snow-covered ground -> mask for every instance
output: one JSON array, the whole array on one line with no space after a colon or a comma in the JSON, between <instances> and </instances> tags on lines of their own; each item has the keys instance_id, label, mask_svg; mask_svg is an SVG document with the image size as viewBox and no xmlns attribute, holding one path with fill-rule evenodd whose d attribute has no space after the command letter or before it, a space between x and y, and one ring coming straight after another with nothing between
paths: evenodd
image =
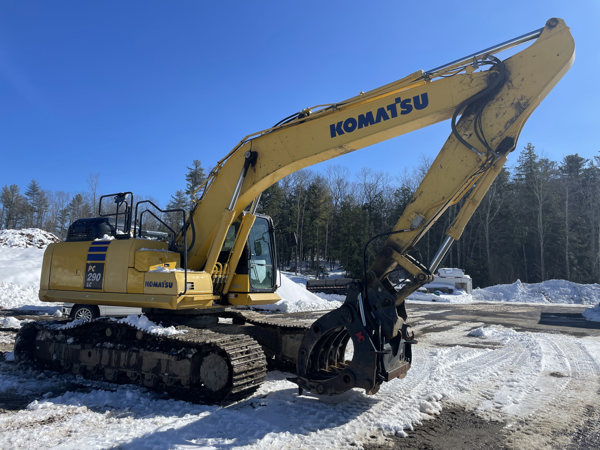
<instances>
[{"instance_id":1,"label":"snow-covered ground","mask_svg":"<svg viewBox=\"0 0 600 450\"><path fill-rule=\"evenodd\" d=\"M488 418L503 420L526 438L531 429L568 427L570 422L585 415L586 407L594 407L600 387L600 337L576 337L560 334L521 332L498 326L457 322L439 332L423 335L413 350L413 364L405 379L385 383L377 395L368 396L358 389L333 398L320 398L309 395L298 396L296 385L288 381L286 373L270 372L266 382L252 397L228 407L200 405L170 399L142 388L89 381L71 376L16 367L8 352L6 361L0 361L0 397L5 409L0 411L0 448L222 448L235 447L258 448L360 448L369 434L404 435L407 431L439 413L445 404L459 405ZM0 308L23 308L52 314L52 306L37 300L37 279L41 266L42 250L37 248L9 247L3 244L0 248ZM446 302L499 301L594 304L600 299L599 285L584 286L556 280L538 285L515 284L475 290L472 297L465 294L434 296L436 300ZM336 308L343 299L339 296L317 296L305 290L302 277L282 273L280 294L284 300L269 308L287 312ZM13 317L1 317L0 328L18 328L22 323ZM560 439L550 432L542 447L560 447ZM590 320L600 320L600 306L587 308L585 315ZM144 318L130 317L128 322L146 328L155 326ZM431 294L419 294L411 301L432 301ZM12 397L23 402L8 409ZM12 337L2 331L0 343Z\"/></svg>"}]
</instances>

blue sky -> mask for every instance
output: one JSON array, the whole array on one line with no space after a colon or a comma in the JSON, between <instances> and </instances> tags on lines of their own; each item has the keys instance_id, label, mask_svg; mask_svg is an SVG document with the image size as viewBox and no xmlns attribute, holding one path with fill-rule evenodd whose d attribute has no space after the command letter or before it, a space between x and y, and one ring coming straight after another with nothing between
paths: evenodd
<instances>
[{"instance_id":1,"label":"blue sky","mask_svg":"<svg viewBox=\"0 0 600 450\"><path fill-rule=\"evenodd\" d=\"M267 128L288 115L309 106L339 101L422 69L426 70L544 26L549 17L562 17L570 27L576 43L576 63L528 121L509 164L515 164L519 150L531 141L541 155L556 161L573 152L590 159L600 152L600 122L596 108L600 103L600 90L594 81L600 71L600 2L595 0L553 1L436 1L422 2L388 1L184 1L53 1L1 0L0 9L0 186L17 183L23 190L33 178L49 191L87 192L89 175L99 173L99 193L129 191L156 199L164 205L176 190L184 188L184 174L194 158L200 160L207 171L245 135ZM336 159L315 169L338 164L358 173L363 166L398 177L436 154L451 130L446 122Z\"/></svg>"}]
</instances>

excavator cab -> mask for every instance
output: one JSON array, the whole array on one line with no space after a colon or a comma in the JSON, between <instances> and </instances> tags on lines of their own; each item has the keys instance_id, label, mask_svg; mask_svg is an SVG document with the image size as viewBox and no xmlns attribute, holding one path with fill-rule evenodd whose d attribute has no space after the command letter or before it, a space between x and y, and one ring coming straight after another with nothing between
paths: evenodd
<instances>
[{"instance_id":1,"label":"excavator cab","mask_svg":"<svg viewBox=\"0 0 600 450\"><path fill-rule=\"evenodd\" d=\"M244 225L244 219L236 221L230 226L216 264L216 276L213 276L214 290L223 294L227 304L236 305L255 305L274 302L280 298L276 295L278 266L276 252L273 220L267 215L253 214L247 237L244 242L244 234L239 230L249 225Z\"/></svg>"},{"instance_id":2,"label":"excavator cab","mask_svg":"<svg viewBox=\"0 0 600 450\"><path fill-rule=\"evenodd\" d=\"M101 239L105 236L114 236L116 233L116 229L106 217L95 217L93 218L88 218L78 219L71 224L68 229L67 236L65 242L90 241L97 239Z\"/></svg>"},{"instance_id":3,"label":"excavator cab","mask_svg":"<svg viewBox=\"0 0 600 450\"><path fill-rule=\"evenodd\" d=\"M254 224L250 230L246 244L242 250L240 258L234 274L247 276L248 292L275 292L276 285L277 264L273 221L269 216L261 215L256 215ZM240 227L240 221L236 221L230 226L218 259L218 265L227 264L231 256L238 231Z\"/></svg>"}]
</instances>

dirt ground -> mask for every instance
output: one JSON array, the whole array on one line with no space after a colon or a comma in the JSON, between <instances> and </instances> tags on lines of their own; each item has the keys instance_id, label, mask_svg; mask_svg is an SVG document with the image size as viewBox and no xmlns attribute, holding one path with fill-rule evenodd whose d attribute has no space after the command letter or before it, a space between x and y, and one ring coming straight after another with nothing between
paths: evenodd
<instances>
[{"instance_id":1,"label":"dirt ground","mask_svg":"<svg viewBox=\"0 0 600 450\"><path fill-rule=\"evenodd\" d=\"M413 431L408 431L408 437L377 435L371 435L364 443L365 450L399 449L434 450L439 449L468 450L485 449L489 450L512 449L557 449L584 450L600 448L600 408L589 408L589 418L575 429L556 430L542 436L538 434L545 429L537 429L524 422L509 426L504 422L483 419L474 413L453 405L446 405L441 414L434 419L426 421Z\"/></svg>"},{"instance_id":2,"label":"dirt ground","mask_svg":"<svg viewBox=\"0 0 600 450\"><path fill-rule=\"evenodd\" d=\"M486 420L479 417L475 414L455 406L447 405L443 409L441 414L435 419L426 421L413 431L409 431L407 437L391 436L372 436L371 442L365 442L364 448L368 450L385 449L416 449L420 450L433 449L503 449L510 448L507 442L507 434L504 428L507 423Z\"/></svg>"}]
</instances>

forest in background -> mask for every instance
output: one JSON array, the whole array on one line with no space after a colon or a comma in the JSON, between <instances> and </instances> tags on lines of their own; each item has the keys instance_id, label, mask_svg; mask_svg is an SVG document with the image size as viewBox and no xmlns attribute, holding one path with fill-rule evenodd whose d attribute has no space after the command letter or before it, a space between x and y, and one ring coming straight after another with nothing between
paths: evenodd
<instances>
[{"instance_id":1,"label":"forest in background","mask_svg":"<svg viewBox=\"0 0 600 450\"><path fill-rule=\"evenodd\" d=\"M530 283L558 278L580 283L597 283L600 279L600 156L589 160L572 153L558 163L539 156L531 143L521 150L515 168L503 170L469 223L461 239L453 245L442 266L463 268L474 280L474 285L482 287L519 280ZM276 229L278 258L282 267L322 276L339 265L352 277L362 277L365 244L371 237L391 230L427 170L426 163L417 172L398 181L385 173L362 168L357 175L340 166L332 167L324 174L305 169L287 177L263 192L259 212L272 216ZM0 195L0 227L8 229L38 227L64 238L69 224L77 218L90 217L96 214L98 175L94 173L88 180L89 192L74 194L46 191L33 180L22 193L18 185L3 185ZM190 208L195 200L196 191L206 177L200 161L195 160L185 175L186 189L173 193L167 208ZM457 211L451 208L418 244L413 256L428 264L444 238L444 233ZM367 247L367 262L377 251L386 238L380 238Z\"/></svg>"}]
</instances>

